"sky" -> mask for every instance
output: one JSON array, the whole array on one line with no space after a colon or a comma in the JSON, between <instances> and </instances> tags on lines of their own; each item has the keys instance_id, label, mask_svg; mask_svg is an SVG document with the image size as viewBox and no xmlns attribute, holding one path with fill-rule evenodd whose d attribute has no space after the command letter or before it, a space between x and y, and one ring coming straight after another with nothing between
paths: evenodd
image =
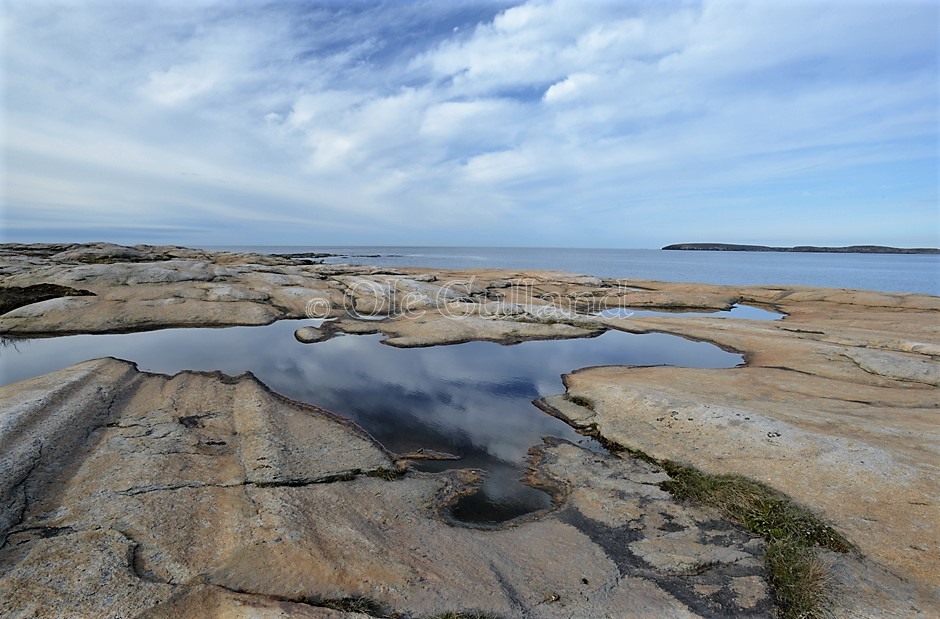
<instances>
[{"instance_id":1,"label":"sky","mask_svg":"<svg viewBox=\"0 0 940 619\"><path fill-rule=\"evenodd\" d=\"M0 0L2 115L0 119L0 240L7 242L93 241L193 245L416 245L644 248L679 242L940 246L940 65L940 3L935 0L718 1L666 0L396 1Z\"/></svg>"}]
</instances>

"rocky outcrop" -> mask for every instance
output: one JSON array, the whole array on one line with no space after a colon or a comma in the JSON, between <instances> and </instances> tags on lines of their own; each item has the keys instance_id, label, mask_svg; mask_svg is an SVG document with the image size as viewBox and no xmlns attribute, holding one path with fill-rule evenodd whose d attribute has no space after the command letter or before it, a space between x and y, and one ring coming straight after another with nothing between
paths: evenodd
<instances>
[{"instance_id":1,"label":"rocky outcrop","mask_svg":"<svg viewBox=\"0 0 940 619\"><path fill-rule=\"evenodd\" d=\"M300 328L295 331L295 338L302 343L313 343L321 341L328 338L329 334L325 331L319 328L312 326L306 326Z\"/></svg>"},{"instance_id":2,"label":"rocky outcrop","mask_svg":"<svg viewBox=\"0 0 940 619\"><path fill-rule=\"evenodd\" d=\"M903 616L911 606L928 615L936 611L940 584L933 566L940 562L940 550L936 546L940 469L940 436L937 431L937 389L940 363L935 355L939 312L922 307L935 301L925 297L911 307L886 307L865 301L866 294L844 296L846 302L792 300L783 292L773 302L789 316L781 322L751 322L714 319L650 318L618 319L617 327L636 332L666 332L708 341L745 353L747 367L717 370L670 368L591 368L567 375L568 398L550 397L542 405L575 426L594 430L609 440L644 452L655 458L685 462L712 473L737 474L759 479L819 511L854 543L864 555L893 574L894 586L882 582L863 593L856 583L850 599L868 596ZM590 398L590 409L571 403L579 397Z\"/></svg>"},{"instance_id":3,"label":"rocky outcrop","mask_svg":"<svg viewBox=\"0 0 940 619\"><path fill-rule=\"evenodd\" d=\"M769 616L773 612L760 558L762 545L709 513L678 504L656 485L665 475L652 465L591 452L561 441L534 449L529 482L555 492L557 509L492 531L458 527L443 514L447 504L473 488L479 477L470 470L430 474L402 470L388 453L358 428L321 410L282 399L248 375L233 378L218 374L182 373L172 377L140 374L127 362L104 358L0 389L4 468L16 472L0 490L5 519L0 536L0 614L8 616L75 617L161 617L262 616L331 617L384 616L428 617L461 610L506 617L616 616L621 617Z\"/></svg>"},{"instance_id":4,"label":"rocky outcrop","mask_svg":"<svg viewBox=\"0 0 940 619\"><path fill-rule=\"evenodd\" d=\"M474 275L467 279L463 273L432 274L419 270L384 270L344 265L310 265L286 257L255 254L213 253L182 248L140 246L122 251L116 246L0 246L0 271L6 278L0 294L12 297L23 288L39 285L53 293L9 305L0 317L0 335L23 336L116 332L178 327L260 325L286 318L343 318L349 333L375 329L375 322L384 318L383 328L394 345L425 345L482 339L508 342L534 338L580 337L604 328L572 315L545 320L531 310L553 311L554 307L543 299L522 299L522 304L502 302L524 288L505 290L506 281L495 281L493 291ZM547 284L561 290L600 282L594 278L573 278L557 274L558 282L546 280ZM87 297L66 297L78 286ZM450 318L467 318L459 329ZM104 254L108 259L91 259Z\"/></svg>"},{"instance_id":5,"label":"rocky outcrop","mask_svg":"<svg viewBox=\"0 0 940 619\"><path fill-rule=\"evenodd\" d=\"M585 369L567 376L568 397L549 398L541 405L576 426L659 459L689 463L707 472L738 474L758 479L815 509L860 549L866 561L834 556L832 575L842 589L836 615L859 616L937 614L940 582L937 572L938 472L937 392L940 357L940 298L924 295L786 286L720 286L606 279L552 272L382 270L344 265L309 265L284 257L136 246L133 262L80 261L79 246L1 246L0 269L7 287L48 284L86 289L96 296L54 298L22 306L0 316L0 336L16 336L264 323L287 317L337 318L297 337L315 342L338 333L383 333L392 346L424 346L482 339L508 343L535 338L584 337L610 330L671 333L746 354L746 367L710 371L662 367ZM240 457L211 461L241 440L216 428L196 405L196 426L181 431L179 420L137 430L186 444L136 460L128 448L128 478L115 489L151 488L139 498L174 492L193 518L268 550L272 540L248 535L267 491L298 504L271 503L273 512L314 513L319 491L341 503L340 489L383 497L382 515L400 511L409 526L420 522L429 544L455 548L476 562L441 568L452 558L443 550L423 556L422 543L401 523L391 551L381 544L373 554L411 552L370 581L374 597L390 608L419 614L447 611L441 600L494 600L489 612L551 617L560 606L536 603L544 599L584 600L577 583L560 574L530 579L553 551L597 567L603 594L620 601L616 580L628 574L656 583L652 613L710 612L657 575L677 573L663 554L673 541L642 542L652 530L634 519L630 529L597 529L611 510L627 517L643 500L583 477L626 465L599 455L562 473L550 462L578 460L565 445L550 445L535 456L540 465L531 482L555 488L564 501L555 513L499 533L469 531L442 523L437 507L465 489L473 476L409 474L393 482L362 475L338 483L285 486L277 479L311 480L295 470L312 455L281 437L246 448L255 457L279 455L274 468L296 472L264 482L264 467L249 470ZM58 487L99 488L80 474L88 438L109 436L109 446L134 437L110 437L120 430L104 405L125 381L148 385L153 410L176 411L176 388L154 389L159 381L209 393L199 380L245 390L250 380L184 374L174 378L139 377L127 365L108 363L16 386L17 399L33 392L34 408L22 408L2 450L7 475L0 483L0 525L13 531L4 548L4 566L41 565L43 549L28 560L23 552L49 543L66 553L63 534L82 536L102 556L120 556L121 532L140 545L163 571L144 572L140 608L227 608L260 591L244 572L225 572L216 561L189 565L163 546L146 546L149 521L128 527L114 513L96 524L56 519L77 499ZM774 322L687 316L604 318L593 313L608 307L703 311L728 309L738 303L784 312L787 318ZM503 593L462 597L450 589L424 606L408 606L420 581L391 578L416 561L429 590L452 578ZM332 596L364 595L347 581L328 591L273 589L249 602L266 611ZM387 454L368 467L353 457L326 477L391 467ZM103 582L125 569L99 563L85 571ZM234 563L257 555L240 547L212 551ZM528 548L541 535L568 541L551 551ZM108 484L120 479L122 456L110 456ZM575 604L556 614L591 616L596 607ZM230 529L230 515L256 514L252 525ZM88 505L130 499L110 488ZM281 569L263 552L252 573ZM147 483L132 481L145 460L161 464L144 471ZM348 559L342 550L321 541L332 552L325 564ZM346 501L346 514L363 520L362 506ZM709 535L692 531L684 541L702 545ZM205 481L196 481L205 461L214 462ZM596 483L608 490L588 496L581 491ZM160 508L121 506L130 515ZM696 595L720 591L698 581ZM609 538L630 551L618 559ZM252 428L251 436L268 436L270 428ZM323 513L340 524L345 516L328 510ZM134 449L150 444L150 438L137 436ZM687 546L673 558L697 556ZM484 563L488 552L504 563ZM233 399L218 411L239 408ZM231 510L221 516L209 504ZM59 479L45 470L69 472Z\"/></svg>"}]
</instances>

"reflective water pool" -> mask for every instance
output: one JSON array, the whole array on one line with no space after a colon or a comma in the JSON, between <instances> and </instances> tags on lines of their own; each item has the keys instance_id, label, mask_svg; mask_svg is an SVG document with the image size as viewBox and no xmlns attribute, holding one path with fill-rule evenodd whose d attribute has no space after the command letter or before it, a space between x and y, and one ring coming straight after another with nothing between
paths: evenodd
<instances>
[{"instance_id":1,"label":"reflective water pool","mask_svg":"<svg viewBox=\"0 0 940 619\"><path fill-rule=\"evenodd\" d=\"M418 466L426 471L460 466L485 469L487 476L480 492L459 502L454 509L456 519L483 524L495 523L551 505L549 495L521 484L527 450L544 436L555 436L590 446L591 441L574 433L568 426L537 409L531 402L535 398L564 392L561 375L579 368L601 365L673 365L689 367L731 367L742 362L742 357L708 344L663 334L638 335L612 331L595 338L527 342L509 347L483 341L427 348L400 349L380 344L381 335L343 336L315 344L301 344L294 339L293 330L318 321L281 321L265 327L239 327L219 329L172 329L140 333L105 335L82 335L8 342L0 351L0 380L4 384L45 373L88 359L111 356L136 362L141 370L171 374L183 370L220 370L233 376L249 370L272 389L288 397L322 407L356 421L393 452L406 453L424 449L460 455L460 461L422 462Z\"/></svg>"},{"instance_id":2,"label":"reflective water pool","mask_svg":"<svg viewBox=\"0 0 940 619\"><path fill-rule=\"evenodd\" d=\"M609 308L596 313L597 316L620 318L651 316L684 317L706 317L733 318L755 320L778 320L784 318L784 314L745 305L735 305L729 310L706 312L676 312L634 309L626 307Z\"/></svg>"}]
</instances>

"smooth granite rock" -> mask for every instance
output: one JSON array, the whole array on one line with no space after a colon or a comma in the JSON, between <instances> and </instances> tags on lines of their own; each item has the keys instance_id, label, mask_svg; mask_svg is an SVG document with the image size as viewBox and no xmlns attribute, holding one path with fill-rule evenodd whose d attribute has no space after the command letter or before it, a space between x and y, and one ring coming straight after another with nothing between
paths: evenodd
<instances>
[{"instance_id":1,"label":"smooth granite rock","mask_svg":"<svg viewBox=\"0 0 940 619\"><path fill-rule=\"evenodd\" d=\"M403 471L384 449L354 425L321 410L280 398L248 374L235 378L216 373L183 372L172 377L139 373L127 362L105 358L0 388L0 448L15 477L0 490L7 519L0 534L0 615L52 617L204 617L208 616L355 617L350 599L365 605L367 615L436 616L450 611L481 612L503 617L704 617L727 612L743 617L772 617L772 606L760 557L761 544L707 512L678 504L655 485L664 473L647 464L592 452L563 441L534 447L529 482L554 492L557 508L488 531L457 526L445 514L446 506L478 484L478 474L458 470L435 474Z\"/></svg>"}]
</instances>

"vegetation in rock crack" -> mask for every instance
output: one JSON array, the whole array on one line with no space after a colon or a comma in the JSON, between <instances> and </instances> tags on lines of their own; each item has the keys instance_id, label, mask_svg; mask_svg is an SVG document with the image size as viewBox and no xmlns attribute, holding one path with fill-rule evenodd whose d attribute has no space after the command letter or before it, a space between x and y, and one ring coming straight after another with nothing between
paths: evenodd
<instances>
[{"instance_id":1,"label":"vegetation in rock crack","mask_svg":"<svg viewBox=\"0 0 940 619\"><path fill-rule=\"evenodd\" d=\"M830 600L828 567L817 554L816 548L820 547L839 552L848 552L854 549L846 539L807 508L761 482L741 476L708 474L686 465L665 461L659 463L672 478L660 486L680 499L716 508L732 521L767 540L764 559L781 617L785 619L809 619L825 616Z\"/></svg>"},{"instance_id":2,"label":"vegetation in rock crack","mask_svg":"<svg viewBox=\"0 0 940 619\"><path fill-rule=\"evenodd\" d=\"M716 475L708 474L686 465L665 461L660 464L672 479L662 483L662 488L677 497L718 508L731 519L768 540L790 540L805 546L819 546L838 552L852 551L852 545L836 531L807 508L797 503L782 493L758 481L737 475Z\"/></svg>"},{"instance_id":3,"label":"vegetation in rock crack","mask_svg":"<svg viewBox=\"0 0 940 619\"><path fill-rule=\"evenodd\" d=\"M364 597L346 597L334 599L324 599L312 603L318 607L352 613L357 613L383 619L404 619L411 616L402 614L388 609L377 601ZM479 611L448 611L426 618L430 619L501 619L499 616Z\"/></svg>"},{"instance_id":4,"label":"vegetation in rock crack","mask_svg":"<svg viewBox=\"0 0 940 619\"><path fill-rule=\"evenodd\" d=\"M406 473L406 469L402 468L401 469L395 468L378 467L378 468L365 472L367 476L381 479L387 481L393 481L404 477Z\"/></svg>"},{"instance_id":5,"label":"vegetation in rock crack","mask_svg":"<svg viewBox=\"0 0 940 619\"><path fill-rule=\"evenodd\" d=\"M678 499L718 509L731 521L764 538L767 542L764 561L781 619L812 619L825 617L831 604L829 566L818 556L817 547L842 553L854 551L852 544L814 513L782 493L758 481L737 475L716 475L703 472L693 467L666 460L661 461L638 449L628 447L604 437L595 424L579 430L582 434L593 437L612 453L621 454L662 467L671 478L659 485Z\"/></svg>"},{"instance_id":6,"label":"vegetation in rock crack","mask_svg":"<svg viewBox=\"0 0 940 619\"><path fill-rule=\"evenodd\" d=\"M473 611L466 612L462 611L451 611L431 617L430 619L499 619L498 616L486 613Z\"/></svg>"},{"instance_id":7,"label":"vegetation in rock crack","mask_svg":"<svg viewBox=\"0 0 940 619\"><path fill-rule=\"evenodd\" d=\"M587 427L581 428L577 431L586 436L593 438L612 454L625 454L630 457L636 459L658 466L662 465L661 463L641 450L632 448L613 441L603 436L600 432L596 422Z\"/></svg>"},{"instance_id":8,"label":"vegetation in rock crack","mask_svg":"<svg viewBox=\"0 0 940 619\"><path fill-rule=\"evenodd\" d=\"M384 607L374 600L363 597L345 597L347 598L329 599L321 600L315 604L321 607L339 611L360 613L377 617L385 617L389 616Z\"/></svg>"}]
</instances>

